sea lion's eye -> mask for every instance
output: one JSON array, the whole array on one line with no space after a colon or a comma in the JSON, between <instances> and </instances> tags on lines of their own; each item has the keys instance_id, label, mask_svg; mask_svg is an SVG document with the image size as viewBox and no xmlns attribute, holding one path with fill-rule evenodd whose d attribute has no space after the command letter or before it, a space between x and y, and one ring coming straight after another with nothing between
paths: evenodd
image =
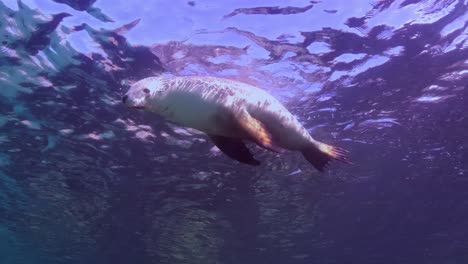
<instances>
[{"instance_id":1,"label":"sea lion's eye","mask_svg":"<svg viewBox=\"0 0 468 264\"><path fill-rule=\"evenodd\" d=\"M149 94L150 92L151 91L147 88L144 88L143 91L144 93Z\"/></svg>"}]
</instances>

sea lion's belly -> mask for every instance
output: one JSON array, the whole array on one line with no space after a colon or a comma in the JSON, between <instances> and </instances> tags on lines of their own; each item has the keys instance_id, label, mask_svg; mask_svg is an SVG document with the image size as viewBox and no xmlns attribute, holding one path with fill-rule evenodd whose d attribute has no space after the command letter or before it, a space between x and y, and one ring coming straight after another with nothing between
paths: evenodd
<instances>
[{"instance_id":1,"label":"sea lion's belly","mask_svg":"<svg viewBox=\"0 0 468 264\"><path fill-rule=\"evenodd\" d=\"M161 103L161 109L160 114L167 119L180 125L196 129L212 135L235 136L238 134L238 129L235 128L234 123L233 116L225 104L227 102L221 102L205 96L199 93L175 92L166 97Z\"/></svg>"}]
</instances>

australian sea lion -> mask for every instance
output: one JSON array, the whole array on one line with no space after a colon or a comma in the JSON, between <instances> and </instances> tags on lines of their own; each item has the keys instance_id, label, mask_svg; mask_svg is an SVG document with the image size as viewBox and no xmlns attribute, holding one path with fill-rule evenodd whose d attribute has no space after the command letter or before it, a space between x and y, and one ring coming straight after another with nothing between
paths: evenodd
<instances>
[{"instance_id":1,"label":"australian sea lion","mask_svg":"<svg viewBox=\"0 0 468 264\"><path fill-rule=\"evenodd\" d=\"M263 147L272 151L278 152L284 149L301 152L306 159L319 171L323 171L331 159L349 162L345 150L325 144L314 139L293 115L277 100L265 91L251 85L231 80L213 77L188 77L151 77L143 79L133 84L122 100L128 107L142 109L156 113L169 120L180 125L193 128L207 133L217 147L228 156L238 161L252 165L260 165L259 161L255 159L242 140L250 140Z\"/></svg>"}]
</instances>

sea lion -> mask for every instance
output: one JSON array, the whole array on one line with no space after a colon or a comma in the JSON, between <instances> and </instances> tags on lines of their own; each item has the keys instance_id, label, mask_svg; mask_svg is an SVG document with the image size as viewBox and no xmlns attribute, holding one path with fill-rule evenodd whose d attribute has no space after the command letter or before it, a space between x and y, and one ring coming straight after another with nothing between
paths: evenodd
<instances>
[{"instance_id":1,"label":"sea lion","mask_svg":"<svg viewBox=\"0 0 468 264\"><path fill-rule=\"evenodd\" d=\"M124 104L132 108L142 109L156 113L168 120L183 126L193 128L206 133L217 147L228 156L240 162L252 165L260 165L259 161L255 159L242 140L252 141L262 147L275 152L280 152L284 149L301 152L305 158L319 171L323 171L332 159L348 163L347 151L315 140L300 123L279 101L262 89L245 83L221 78L210 77L186 76L184 77L150 77L141 80L132 85L122 99Z\"/></svg>"}]
</instances>

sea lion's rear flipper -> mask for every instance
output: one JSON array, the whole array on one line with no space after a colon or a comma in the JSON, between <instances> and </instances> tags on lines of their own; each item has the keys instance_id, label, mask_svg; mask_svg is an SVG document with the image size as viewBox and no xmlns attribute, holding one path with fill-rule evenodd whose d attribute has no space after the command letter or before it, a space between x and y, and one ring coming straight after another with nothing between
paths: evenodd
<instances>
[{"instance_id":1,"label":"sea lion's rear flipper","mask_svg":"<svg viewBox=\"0 0 468 264\"><path fill-rule=\"evenodd\" d=\"M209 135L214 144L224 153L231 158L240 162L255 166L259 165L261 163L254 158L252 154L241 139L225 137L223 136Z\"/></svg>"},{"instance_id":2,"label":"sea lion's rear flipper","mask_svg":"<svg viewBox=\"0 0 468 264\"><path fill-rule=\"evenodd\" d=\"M273 139L272 135L266 128L262 122L256 119L250 115L247 111L243 111L239 116L238 114L237 120L239 124L255 143L256 143L260 146L272 151L278 153L282 151L282 149L276 145Z\"/></svg>"},{"instance_id":3,"label":"sea lion's rear flipper","mask_svg":"<svg viewBox=\"0 0 468 264\"><path fill-rule=\"evenodd\" d=\"M310 163L318 170L322 172L327 168L330 161L333 160L338 160L348 164L352 164L348 157L348 151L340 148L329 145L323 143L317 142L317 144L312 144L306 148L301 151L303 155L306 159Z\"/></svg>"}]
</instances>

